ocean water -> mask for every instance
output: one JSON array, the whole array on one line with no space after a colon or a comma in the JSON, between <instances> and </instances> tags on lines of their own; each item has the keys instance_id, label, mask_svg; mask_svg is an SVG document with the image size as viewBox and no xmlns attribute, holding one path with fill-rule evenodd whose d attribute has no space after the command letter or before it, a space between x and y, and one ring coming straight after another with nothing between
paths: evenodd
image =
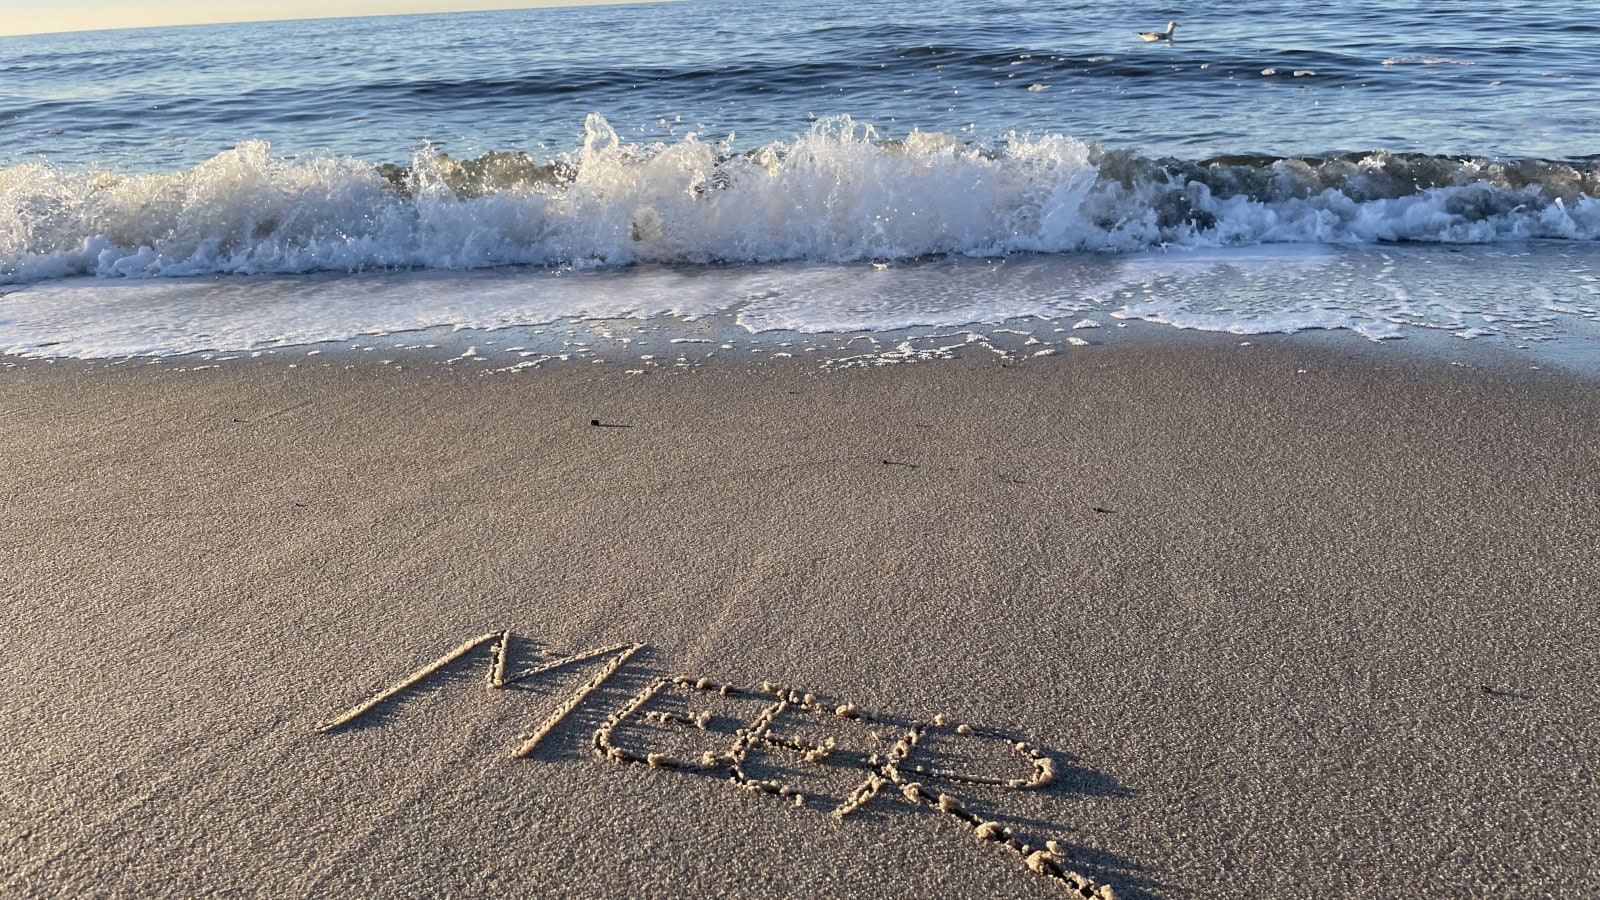
<instances>
[{"instance_id":1,"label":"ocean water","mask_svg":"<svg viewBox=\"0 0 1600 900\"><path fill-rule=\"evenodd\" d=\"M747 335L881 334L1031 323L1039 353L1095 342L1092 329L1136 321L1239 334L1342 328L1379 341L1433 333L1533 353L1558 344L1570 358L1600 357L1600 27L1587 3L1239 3L1191 14L1154 4L887 2L692 2L196 27L0 38L0 353L24 356L118 357L255 350L415 330L525 328L553 322L719 321ZM1176 17L1174 41L1140 40Z\"/></svg>"}]
</instances>

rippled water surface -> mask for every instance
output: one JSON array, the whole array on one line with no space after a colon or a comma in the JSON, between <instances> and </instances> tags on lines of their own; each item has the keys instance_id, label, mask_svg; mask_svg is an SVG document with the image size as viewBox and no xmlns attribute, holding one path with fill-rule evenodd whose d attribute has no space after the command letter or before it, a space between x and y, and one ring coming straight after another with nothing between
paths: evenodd
<instances>
[{"instance_id":1,"label":"rippled water surface","mask_svg":"<svg viewBox=\"0 0 1600 900\"><path fill-rule=\"evenodd\" d=\"M570 148L588 112L600 112L624 134L654 136L691 129L747 147L791 137L814 116L847 114L896 134L917 128L993 138L1011 129L1059 133L1151 155L1314 154L1373 150L1550 158L1597 155L1600 26L1591 3L1492 3L1238 2L1180 17L1174 42L1142 43L1134 32L1159 29L1175 14L1155 3L1124 4L697 0L682 3L139 30L0 39L0 165L44 156L55 164L130 169L191 165L245 140L269 140L278 153L332 152L377 161L403 161L422 140L458 155L510 149Z\"/></svg>"}]
</instances>

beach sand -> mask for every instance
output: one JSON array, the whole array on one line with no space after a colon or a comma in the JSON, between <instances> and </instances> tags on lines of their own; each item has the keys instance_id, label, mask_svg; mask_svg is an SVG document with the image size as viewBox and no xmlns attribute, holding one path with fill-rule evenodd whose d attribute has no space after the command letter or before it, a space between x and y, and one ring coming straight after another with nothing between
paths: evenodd
<instances>
[{"instance_id":1,"label":"beach sand","mask_svg":"<svg viewBox=\"0 0 1600 900\"><path fill-rule=\"evenodd\" d=\"M1348 342L1213 339L1125 343L1004 366L992 357L834 373L797 360L629 377L613 364L481 378L443 366L235 361L216 369L31 363L0 374L0 545L6 600L0 607L0 883L10 896L142 895L859 896L1070 896L1049 871L1075 872L1126 897L1582 896L1600 882L1600 552L1600 395L1594 382L1555 372L1460 366ZM670 685L616 729L618 745L720 754L777 705L774 694L717 695L715 684L775 682L797 693L766 734L839 744L819 763L754 736L741 771L801 791L807 803L733 787L725 761L706 771L598 761L593 732L656 677L710 678L710 692ZM645 645L587 694L613 652L491 690L496 637L337 730L323 725L468 640L509 630L508 673L560 653L634 642ZM1009 847L889 784L849 816L831 815L916 722L928 723L897 773L1012 831ZM914 771L914 765L1007 779L1055 774L1039 788L979 785ZM523 759L510 756L568 698L582 699ZM646 720L646 712L712 710L708 728ZM1029 870L1014 847L1058 845L1044 876ZM846 702L877 721L835 715Z\"/></svg>"}]
</instances>

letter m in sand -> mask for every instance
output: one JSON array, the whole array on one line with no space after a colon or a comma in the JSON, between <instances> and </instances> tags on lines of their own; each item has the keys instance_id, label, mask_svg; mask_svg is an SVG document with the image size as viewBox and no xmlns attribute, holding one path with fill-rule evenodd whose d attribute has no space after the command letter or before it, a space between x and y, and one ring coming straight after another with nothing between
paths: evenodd
<instances>
[{"instance_id":1,"label":"letter m in sand","mask_svg":"<svg viewBox=\"0 0 1600 900\"><path fill-rule=\"evenodd\" d=\"M561 668L611 654L615 654L598 673L565 699L510 754L514 757L525 757L573 710L626 663L630 657L645 645L639 643L604 646L549 660L509 675L506 670L512 633L508 630L485 634L467 641L398 682L366 699L342 714L315 727L319 733L332 733L361 720L364 716L420 686L448 666L483 646L492 645L490 665L486 680L490 690L499 689L523 680L540 676Z\"/></svg>"}]
</instances>

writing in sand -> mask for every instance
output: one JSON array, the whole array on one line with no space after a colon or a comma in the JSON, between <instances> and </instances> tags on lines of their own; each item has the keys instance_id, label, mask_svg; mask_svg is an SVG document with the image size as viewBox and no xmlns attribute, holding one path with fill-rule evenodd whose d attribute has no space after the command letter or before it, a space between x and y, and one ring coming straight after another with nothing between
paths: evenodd
<instances>
[{"instance_id":1,"label":"writing in sand","mask_svg":"<svg viewBox=\"0 0 1600 900\"><path fill-rule=\"evenodd\" d=\"M1114 890L1069 868L1060 842L1052 839L1030 844L1012 828L985 815L970 795L975 791L1030 791L1044 787L1057 777L1053 757L1035 745L992 729L956 722L942 713L927 721L905 721L872 714L851 703L830 701L767 680L756 687L741 687L702 677L646 674L641 687L614 704L587 744L596 760L725 779L731 786L803 807L828 808L839 821L879 800L903 803L957 821L978 839L1014 856L1027 869L1078 896L1113 900ZM597 647L565 655L543 655L536 664L514 671L511 663L513 633L508 630L476 636L316 728L320 733L335 734L422 685L455 663L488 648L487 688L500 691L585 662L600 666L508 751L511 758L526 760L562 722L623 670L646 645L633 643Z\"/></svg>"}]
</instances>

